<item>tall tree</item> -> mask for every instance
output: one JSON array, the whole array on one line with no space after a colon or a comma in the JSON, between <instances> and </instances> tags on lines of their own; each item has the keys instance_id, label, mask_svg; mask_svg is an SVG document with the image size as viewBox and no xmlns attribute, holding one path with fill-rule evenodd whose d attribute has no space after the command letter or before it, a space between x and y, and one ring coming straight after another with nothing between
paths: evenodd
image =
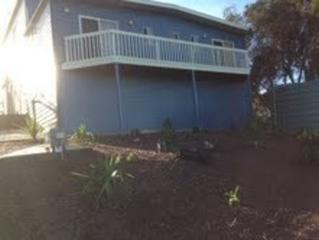
<instances>
[{"instance_id":1,"label":"tall tree","mask_svg":"<svg viewBox=\"0 0 319 240\"><path fill-rule=\"evenodd\" d=\"M251 56L253 61L252 80L263 84L266 88L271 86L271 82L275 79L284 83L299 83L304 80L308 81L314 80L318 71L319 55L319 50L318 46L319 40L319 17L309 9L308 1L302 0L257 0L256 2L248 6L245 13L245 17L248 25L252 30L251 47Z\"/></svg>"},{"instance_id":2,"label":"tall tree","mask_svg":"<svg viewBox=\"0 0 319 240\"><path fill-rule=\"evenodd\" d=\"M246 25L250 29L249 42L249 49L252 62L251 79L253 94L257 97L259 102L263 102L266 106L271 107L269 99L264 98L271 95L266 95L260 94L273 88L274 83L279 82L284 84L291 83L298 83L302 81L310 81L315 79L319 69L319 0L256 0L255 2L247 6L244 14L239 14L234 6L229 7L224 10L224 18L232 22Z\"/></svg>"}]
</instances>

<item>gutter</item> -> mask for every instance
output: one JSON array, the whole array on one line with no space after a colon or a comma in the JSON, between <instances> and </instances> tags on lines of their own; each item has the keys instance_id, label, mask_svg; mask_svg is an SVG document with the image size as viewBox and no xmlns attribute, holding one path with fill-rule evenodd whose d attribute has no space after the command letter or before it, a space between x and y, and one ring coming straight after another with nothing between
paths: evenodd
<instances>
[{"instance_id":1,"label":"gutter","mask_svg":"<svg viewBox=\"0 0 319 240\"><path fill-rule=\"evenodd\" d=\"M20 7L22 3L22 0L17 0L17 2L14 8L13 13L12 13L6 30L4 36L2 40L2 42L6 42L5 41L7 38L14 23Z\"/></svg>"}]
</instances>

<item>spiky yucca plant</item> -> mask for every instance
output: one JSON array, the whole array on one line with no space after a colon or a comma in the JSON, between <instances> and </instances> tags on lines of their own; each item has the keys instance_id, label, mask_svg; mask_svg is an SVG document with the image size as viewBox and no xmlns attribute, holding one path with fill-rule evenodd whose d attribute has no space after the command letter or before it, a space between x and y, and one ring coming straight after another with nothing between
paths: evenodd
<instances>
[{"instance_id":1,"label":"spiky yucca plant","mask_svg":"<svg viewBox=\"0 0 319 240\"><path fill-rule=\"evenodd\" d=\"M38 135L44 131L44 128L35 120L37 119L31 118L27 118L22 126L20 126L20 129L25 133L31 137L34 142L38 141Z\"/></svg>"},{"instance_id":2,"label":"spiky yucca plant","mask_svg":"<svg viewBox=\"0 0 319 240\"><path fill-rule=\"evenodd\" d=\"M92 197L96 199L98 206L108 201L112 200L113 196L115 190L120 187L120 185L124 183L127 177L132 178L134 177L131 174L123 173L119 168L122 158L121 155L115 155L110 157L106 156L102 167L97 166L91 164L88 172L83 174L81 173L77 173L73 172L72 174L77 177L83 180L83 187L82 194Z\"/></svg>"}]
</instances>

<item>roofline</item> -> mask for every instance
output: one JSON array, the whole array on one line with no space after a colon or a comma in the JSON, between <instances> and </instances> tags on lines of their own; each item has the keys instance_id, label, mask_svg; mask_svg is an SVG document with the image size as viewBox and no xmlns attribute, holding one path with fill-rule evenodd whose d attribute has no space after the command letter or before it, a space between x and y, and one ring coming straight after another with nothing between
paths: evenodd
<instances>
[{"instance_id":1,"label":"roofline","mask_svg":"<svg viewBox=\"0 0 319 240\"><path fill-rule=\"evenodd\" d=\"M248 32L249 29L245 26L239 24L233 23L229 21L207 14L184 7L174 4L167 3L150 0L123 0L124 2L137 4L141 5L168 9L177 11L192 15L195 17L207 20L211 22L219 24L238 30L246 32Z\"/></svg>"},{"instance_id":2,"label":"roofline","mask_svg":"<svg viewBox=\"0 0 319 240\"><path fill-rule=\"evenodd\" d=\"M49 1L50 0L41 0L38 5L29 21L27 23L25 34L26 35L30 32L41 15L42 12L44 8ZM6 30L3 39L0 41L5 42L15 21L17 15L23 1L21 0L17 0L17 2L15 6Z\"/></svg>"},{"instance_id":3,"label":"roofline","mask_svg":"<svg viewBox=\"0 0 319 240\"><path fill-rule=\"evenodd\" d=\"M16 5L15 3L14 9L10 17L10 19L2 39L1 40L2 42L6 41L6 40L15 21L15 19L18 13L20 7L22 3L22 0L17 0Z\"/></svg>"},{"instance_id":4,"label":"roofline","mask_svg":"<svg viewBox=\"0 0 319 240\"><path fill-rule=\"evenodd\" d=\"M28 22L27 25L25 33L25 35L28 35L31 31L34 26L41 16L43 11L49 2L49 0L41 0L38 5L32 16Z\"/></svg>"}]
</instances>

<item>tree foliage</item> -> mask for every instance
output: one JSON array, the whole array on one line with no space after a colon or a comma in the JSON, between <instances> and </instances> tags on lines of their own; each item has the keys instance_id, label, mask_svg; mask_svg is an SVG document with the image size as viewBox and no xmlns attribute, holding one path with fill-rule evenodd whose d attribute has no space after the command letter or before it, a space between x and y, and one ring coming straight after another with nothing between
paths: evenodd
<instances>
[{"instance_id":1,"label":"tree foliage","mask_svg":"<svg viewBox=\"0 0 319 240\"><path fill-rule=\"evenodd\" d=\"M223 15L226 20L230 22L238 24L245 25L246 22L244 16L238 12L238 11L235 5L233 5L224 9Z\"/></svg>"},{"instance_id":2,"label":"tree foliage","mask_svg":"<svg viewBox=\"0 0 319 240\"><path fill-rule=\"evenodd\" d=\"M247 24L251 27L253 35L251 41L251 54L253 62L252 80L259 81L267 88L270 80L278 79L284 83L299 83L304 80L309 81L314 79L318 71L319 56L318 43L319 17L311 11L306 1L300 0L259 0L248 6L245 13Z\"/></svg>"},{"instance_id":3,"label":"tree foliage","mask_svg":"<svg viewBox=\"0 0 319 240\"><path fill-rule=\"evenodd\" d=\"M256 0L255 2L247 6L245 12L241 15L232 7L226 8L224 12L225 19L238 23L244 24L250 29L249 44L250 57L252 61L251 80L254 94L258 95L262 90L267 91L272 88L274 82L279 82L284 84L291 83L299 83L303 81L310 81L316 79L319 69L319 0Z\"/></svg>"}]
</instances>

